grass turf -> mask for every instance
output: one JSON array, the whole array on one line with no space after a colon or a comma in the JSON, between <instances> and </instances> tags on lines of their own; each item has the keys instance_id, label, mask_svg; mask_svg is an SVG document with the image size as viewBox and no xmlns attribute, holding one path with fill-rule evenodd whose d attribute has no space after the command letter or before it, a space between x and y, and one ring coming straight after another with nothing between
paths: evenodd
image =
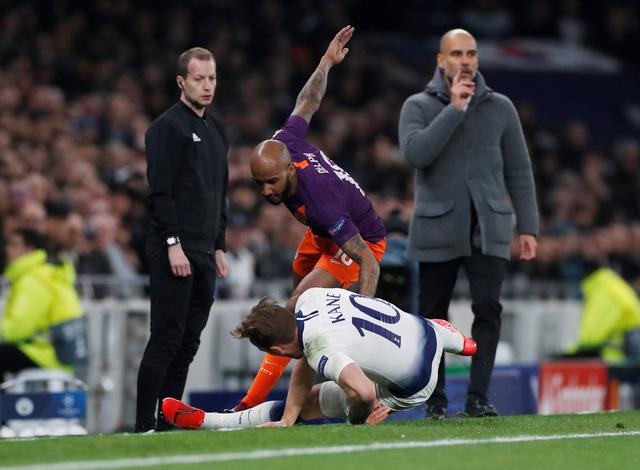
<instances>
[{"instance_id":1,"label":"grass turf","mask_svg":"<svg viewBox=\"0 0 640 470\"><path fill-rule=\"evenodd\" d=\"M439 422L427 421L410 421L385 423L379 426L349 426L345 425L299 426L292 428L254 429L232 432L206 431L188 431L142 435L125 434L0 441L0 466L37 465L91 460L112 461L117 459L239 452L243 453L265 449L302 448L416 441L433 441L445 439L483 439L529 435L555 435L608 432L640 431L640 411L583 415L517 416L477 419L452 419ZM640 436L631 436L508 443L500 442L423 448L373 450L344 454L311 455L190 464L185 468L265 469L269 468L292 469L330 468L334 466L341 469L356 468L448 468L534 469L577 468L581 470L611 468L638 468L640 460ZM146 468L176 468L174 464Z\"/></svg>"}]
</instances>

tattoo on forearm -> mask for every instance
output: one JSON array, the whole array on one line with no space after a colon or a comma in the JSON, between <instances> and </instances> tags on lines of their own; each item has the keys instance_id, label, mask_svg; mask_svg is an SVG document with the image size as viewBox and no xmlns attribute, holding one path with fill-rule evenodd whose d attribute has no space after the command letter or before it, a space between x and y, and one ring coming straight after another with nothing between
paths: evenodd
<instances>
[{"instance_id":1,"label":"tattoo on forearm","mask_svg":"<svg viewBox=\"0 0 640 470\"><path fill-rule=\"evenodd\" d=\"M370 250L360 235L356 235L345 243L342 247L343 251L354 260L360 265L362 261L362 250Z\"/></svg>"},{"instance_id":2,"label":"tattoo on forearm","mask_svg":"<svg viewBox=\"0 0 640 470\"><path fill-rule=\"evenodd\" d=\"M296 103L297 106L304 106L314 111L319 106L326 91L327 83L327 70L322 65L317 68L306 83L298 95Z\"/></svg>"},{"instance_id":3,"label":"tattoo on forearm","mask_svg":"<svg viewBox=\"0 0 640 470\"><path fill-rule=\"evenodd\" d=\"M350 257L359 264L360 268L359 285L359 293L369 296L375 295L379 274L379 265L373 256L373 254L368 246L359 234L357 234L342 246L343 251ZM367 262L373 258L373 262Z\"/></svg>"}]
</instances>

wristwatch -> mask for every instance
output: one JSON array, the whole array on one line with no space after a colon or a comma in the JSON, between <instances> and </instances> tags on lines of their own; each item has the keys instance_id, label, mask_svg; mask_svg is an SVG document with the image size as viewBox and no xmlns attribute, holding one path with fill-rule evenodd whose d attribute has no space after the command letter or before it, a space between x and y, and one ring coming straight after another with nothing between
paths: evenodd
<instances>
[{"instance_id":1,"label":"wristwatch","mask_svg":"<svg viewBox=\"0 0 640 470\"><path fill-rule=\"evenodd\" d=\"M180 244L180 240L178 236L173 236L166 239L166 242L168 246L173 246L179 244Z\"/></svg>"}]
</instances>

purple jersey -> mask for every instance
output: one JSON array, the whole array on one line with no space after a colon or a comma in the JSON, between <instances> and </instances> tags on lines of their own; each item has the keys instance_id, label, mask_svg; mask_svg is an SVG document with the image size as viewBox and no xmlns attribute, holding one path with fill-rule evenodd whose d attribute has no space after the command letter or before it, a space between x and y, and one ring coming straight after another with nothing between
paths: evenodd
<instances>
[{"instance_id":1,"label":"purple jersey","mask_svg":"<svg viewBox=\"0 0 640 470\"><path fill-rule=\"evenodd\" d=\"M285 205L298 220L310 227L314 234L325 237L332 237L340 247L359 232L364 240L374 243L385 237L385 229L382 221L374 209L370 201L354 179L325 155L321 150L307 142L304 138L308 129L308 124L301 116L291 115L283 127L274 134L273 139L278 140L286 145L291 155L292 162L296 170L298 183L295 193L283 201Z\"/></svg>"}]
</instances>

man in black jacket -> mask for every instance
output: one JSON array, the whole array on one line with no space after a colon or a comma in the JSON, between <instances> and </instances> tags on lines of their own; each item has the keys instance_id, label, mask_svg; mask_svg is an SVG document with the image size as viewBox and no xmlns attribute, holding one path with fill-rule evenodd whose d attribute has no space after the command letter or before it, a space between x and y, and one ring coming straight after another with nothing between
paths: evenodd
<instances>
[{"instance_id":1,"label":"man in black jacket","mask_svg":"<svg viewBox=\"0 0 640 470\"><path fill-rule=\"evenodd\" d=\"M212 53L202 48L191 48L179 56L176 82L181 91L180 100L153 122L146 133L147 176L149 185L148 208L150 219L150 230L147 246L147 254L150 276L151 334L142 359L138 375L136 432L144 432L156 428L156 408L160 397L182 398L189 366L199 346L201 333L206 324L214 297L216 274L223 278L227 273L227 265L224 257L226 217L225 199L228 181L227 153L228 143L222 124L204 110L213 100L216 84L216 64ZM158 419L158 430L167 423Z\"/></svg>"}]
</instances>

